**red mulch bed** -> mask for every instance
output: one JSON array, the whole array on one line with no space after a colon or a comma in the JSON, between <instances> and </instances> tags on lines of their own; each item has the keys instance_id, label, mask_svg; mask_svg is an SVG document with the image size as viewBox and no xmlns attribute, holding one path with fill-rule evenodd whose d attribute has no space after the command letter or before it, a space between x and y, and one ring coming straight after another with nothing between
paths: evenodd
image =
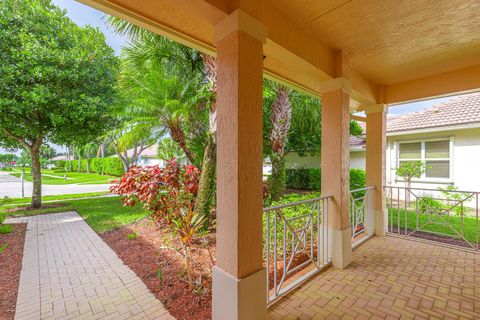
<instances>
[{"instance_id":1,"label":"red mulch bed","mask_svg":"<svg viewBox=\"0 0 480 320\"><path fill-rule=\"evenodd\" d=\"M8 243L8 245L4 251L0 253L0 319L14 319L17 296L22 265L23 251L26 228L26 224L13 224L13 232L8 234L0 234L0 247L6 243Z\"/></svg>"},{"instance_id":2,"label":"red mulch bed","mask_svg":"<svg viewBox=\"0 0 480 320\"><path fill-rule=\"evenodd\" d=\"M104 233L100 235L103 239L118 255L142 280L169 311L171 315L178 319L201 320L211 318L211 271L213 260L215 256L215 235L207 235L202 242L195 243L192 253L192 258L196 285L193 290L189 291L183 257L181 253L179 242L160 229L149 219L144 219L133 224L119 229ZM138 238L130 240L127 235L134 232L138 234Z\"/></svg>"}]
</instances>

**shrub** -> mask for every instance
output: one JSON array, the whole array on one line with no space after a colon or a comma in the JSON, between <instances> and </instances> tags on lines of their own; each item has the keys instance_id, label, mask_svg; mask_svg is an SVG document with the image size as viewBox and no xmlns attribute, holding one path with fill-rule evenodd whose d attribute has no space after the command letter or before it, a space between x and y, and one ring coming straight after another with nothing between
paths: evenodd
<instances>
[{"instance_id":1,"label":"shrub","mask_svg":"<svg viewBox=\"0 0 480 320\"><path fill-rule=\"evenodd\" d=\"M81 160L81 164L80 171L83 172L87 172L87 162L92 160L88 159L83 159Z\"/></svg>"},{"instance_id":2,"label":"shrub","mask_svg":"<svg viewBox=\"0 0 480 320\"><path fill-rule=\"evenodd\" d=\"M3 224L4 220L5 222L6 215L5 213L0 212L0 225Z\"/></svg>"},{"instance_id":3,"label":"shrub","mask_svg":"<svg viewBox=\"0 0 480 320\"><path fill-rule=\"evenodd\" d=\"M417 200L417 202L418 212L422 214L433 213L440 213L445 208L442 202L433 198L431 195L425 195L421 197Z\"/></svg>"},{"instance_id":4,"label":"shrub","mask_svg":"<svg viewBox=\"0 0 480 320\"><path fill-rule=\"evenodd\" d=\"M317 168L301 168L299 169L287 169L286 172L287 179L286 180L286 184L287 188L296 189L310 190L317 191L321 191L321 169ZM359 169L350 169L350 189L352 190L365 187L366 185L366 171Z\"/></svg>"},{"instance_id":5,"label":"shrub","mask_svg":"<svg viewBox=\"0 0 480 320\"><path fill-rule=\"evenodd\" d=\"M110 157L108 158L103 158L102 161L102 166L104 173L104 174L116 176L120 176L124 175L124 171L123 164L120 158L116 157Z\"/></svg>"},{"instance_id":6,"label":"shrub","mask_svg":"<svg viewBox=\"0 0 480 320\"><path fill-rule=\"evenodd\" d=\"M103 166L103 159L105 158L94 158L92 159L91 160L91 171L95 173L103 175L105 172Z\"/></svg>"},{"instance_id":7,"label":"shrub","mask_svg":"<svg viewBox=\"0 0 480 320\"><path fill-rule=\"evenodd\" d=\"M139 237L138 233L134 232L133 233L129 233L127 236L127 239L130 240L134 240L138 238Z\"/></svg>"},{"instance_id":8,"label":"shrub","mask_svg":"<svg viewBox=\"0 0 480 320\"><path fill-rule=\"evenodd\" d=\"M103 175L122 176L124 173L123 164L120 158L116 157L111 157L107 158L97 158L89 159L90 163L90 172L99 174ZM87 159L83 159L81 166L81 170L85 172L87 171Z\"/></svg>"},{"instance_id":9,"label":"shrub","mask_svg":"<svg viewBox=\"0 0 480 320\"><path fill-rule=\"evenodd\" d=\"M55 169L62 170L66 170L67 161L65 160L58 160L56 161L55 162Z\"/></svg>"},{"instance_id":10,"label":"shrub","mask_svg":"<svg viewBox=\"0 0 480 320\"><path fill-rule=\"evenodd\" d=\"M206 216L198 215L194 210L195 197L197 193L200 173L199 169L192 165L180 166L175 159L168 162L166 168L155 166L143 168L133 167L114 185L109 189L113 193L125 196L122 200L125 205L133 206L138 202L142 203L145 209L149 211L151 216L156 222L165 224L172 235L178 238L182 246L190 289L193 289L193 280L191 258L190 254L193 236L198 235L206 220Z\"/></svg>"},{"instance_id":11,"label":"shrub","mask_svg":"<svg viewBox=\"0 0 480 320\"><path fill-rule=\"evenodd\" d=\"M0 234L7 234L12 232L13 230L13 229L12 225L8 224L4 224L6 225L0 225Z\"/></svg>"}]
</instances>

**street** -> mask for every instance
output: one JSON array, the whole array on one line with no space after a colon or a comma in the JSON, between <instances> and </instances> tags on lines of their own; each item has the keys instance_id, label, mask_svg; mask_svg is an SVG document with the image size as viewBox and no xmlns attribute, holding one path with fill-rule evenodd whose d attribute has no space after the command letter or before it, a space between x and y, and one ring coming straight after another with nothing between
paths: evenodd
<instances>
[{"instance_id":1,"label":"street","mask_svg":"<svg viewBox=\"0 0 480 320\"><path fill-rule=\"evenodd\" d=\"M67 185L42 185L42 196L52 195L73 194L82 193L97 192L108 191L109 185L107 184L71 184ZM22 197L21 186L21 179L12 176L7 172L0 172L0 198L7 196L11 198L18 198ZM31 197L33 184L30 182L24 181L25 197Z\"/></svg>"}]
</instances>

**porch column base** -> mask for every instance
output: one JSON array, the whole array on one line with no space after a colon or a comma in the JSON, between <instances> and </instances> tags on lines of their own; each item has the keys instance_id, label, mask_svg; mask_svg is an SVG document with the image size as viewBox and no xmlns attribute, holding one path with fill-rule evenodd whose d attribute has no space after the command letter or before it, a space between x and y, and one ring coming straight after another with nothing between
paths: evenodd
<instances>
[{"instance_id":1,"label":"porch column base","mask_svg":"<svg viewBox=\"0 0 480 320\"><path fill-rule=\"evenodd\" d=\"M215 320L265 320L267 316L266 305L266 269L264 268L242 279L238 279L215 265L213 268L213 285L212 308L212 319Z\"/></svg>"},{"instance_id":2,"label":"porch column base","mask_svg":"<svg viewBox=\"0 0 480 320\"><path fill-rule=\"evenodd\" d=\"M352 257L351 227L348 227L342 230L336 229L330 229L331 237L332 251L332 262L333 266L337 268L344 269L351 263Z\"/></svg>"},{"instance_id":3,"label":"porch column base","mask_svg":"<svg viewBox=\"0 0 480 320\"><path fill-rule=\"evenodd\" d=\"M375 215L375 236L384 236L386 235L387 225L387 212L384 208L384 210L376 210L374 211Z\"/></svg>"}]
</instances>

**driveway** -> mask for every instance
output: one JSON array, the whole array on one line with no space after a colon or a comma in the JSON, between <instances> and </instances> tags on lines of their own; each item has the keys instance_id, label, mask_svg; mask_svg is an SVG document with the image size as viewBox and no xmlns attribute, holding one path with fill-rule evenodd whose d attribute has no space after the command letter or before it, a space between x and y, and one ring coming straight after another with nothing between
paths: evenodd
<instances>
[{"instance_id":1,"label":"driveway","mask_svg":"<svg viewBox=\"0 0 480 320\"><path fill-rule=\"evenodd\" d=\"M108 191L110 185L106 184L72 184L68 185L42 185L42 196L51 195L74 194L80 193L101 192ZM7 196L11 198L17 198L22 197L21 186L21 179L12 176L5 172L0 172L0 198ZM25 197L31 197L33 186L32 182L24 181Z\"/></svg>"}]
</instances>

